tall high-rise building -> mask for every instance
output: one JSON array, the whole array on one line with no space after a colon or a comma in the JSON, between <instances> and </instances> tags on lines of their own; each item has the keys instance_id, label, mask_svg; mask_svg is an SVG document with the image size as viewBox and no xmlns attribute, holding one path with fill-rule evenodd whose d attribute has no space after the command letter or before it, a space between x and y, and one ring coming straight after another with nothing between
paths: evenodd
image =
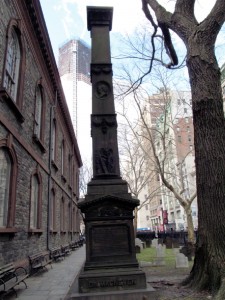
<instances>
[{"instance_id":1,"label":"tall high-rise building","mask_svg":"<svg viewBox=\"0 0 225 300\"><path fill-rule=\"evenodd\" d=\"M90 121L91 107L91 90L90 73L91 51L89 46L84 42L78 39L71 39L63 44L59 49L59 53L58 68L67 103L69 110L80 149L82 158L84 159L90 159L91 155Z\"/></svg>"}]
</instances>

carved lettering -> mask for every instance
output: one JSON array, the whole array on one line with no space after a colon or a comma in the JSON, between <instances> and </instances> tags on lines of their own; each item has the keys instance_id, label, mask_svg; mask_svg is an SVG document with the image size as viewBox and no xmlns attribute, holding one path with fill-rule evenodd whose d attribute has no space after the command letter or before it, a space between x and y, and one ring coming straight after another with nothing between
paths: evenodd
<instances>
[{"instance_id":1,"label":"carved lettering","mask_svg":"<svg viewBox=\"0 0 225 300\"><path fill-rule=\"evenodd\" d=\"M102 287L100 288L107 287L113 287L122 286L120 287L127 286L132 286L136 285L136 280L134 279L115 279L117 280L101 281L89 281L88 283L88 287L91 288L97 288Z\"/></svg>"}]
</instances>

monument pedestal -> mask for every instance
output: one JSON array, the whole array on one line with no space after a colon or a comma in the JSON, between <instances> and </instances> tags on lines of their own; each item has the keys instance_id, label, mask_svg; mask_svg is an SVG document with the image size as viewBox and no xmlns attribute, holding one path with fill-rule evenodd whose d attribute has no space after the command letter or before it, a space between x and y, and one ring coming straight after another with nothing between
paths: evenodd
<instances>
[{"instance_id":1,"label":"monument pedestal","mask_svg":"<svg viewBox=\"0 0 225 300\"><path fill-rule=\"evenodd\" d=\"M103 291L115 291L125 289L140 289L146 287L146 282L145 273L139 267L136 257L134 239L133 216L133 211L139 202L137 199L133 199L129 193L125 194L125 189L122 194L127 196L122 198L117 195L118 194L101 196L92 193L92 188L96 191L98 186L90 184L89 192L84 201L79 203L79 207L85 215L86 241L86 261L83 269L79 277L79 292L83 293ZM99 184L99 189L102 187Z\"/></svg>"}]
</instances>

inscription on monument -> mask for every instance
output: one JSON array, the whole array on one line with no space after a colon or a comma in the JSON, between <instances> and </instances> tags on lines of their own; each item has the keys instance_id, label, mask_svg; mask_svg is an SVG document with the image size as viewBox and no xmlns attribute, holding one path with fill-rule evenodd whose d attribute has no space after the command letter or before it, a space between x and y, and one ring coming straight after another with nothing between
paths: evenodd
<instances>
[{"instance_id":1,"label":"inscription on monument","mask_svg":"<svg viewBox=\"0 0 225 300\"><path fill-rule=\"evenodd\" d=\"M96 227L92 228L92 238L93 244L92 255L95 256L111 255L128 255L129 253L128 231L128 227L126 226L121 225L119 226L110 226Z\"/></svg>"},{"instance_id":2,"label":"inscription on monument","mask_svg":"<svg viewBox=\"0 0 225 300\"><path fill-rule=\"evenodd\" d=\"M102 287L100 288L107 287L117 287L122 286L120 287L127 286L131 286L136 285L136 280L134 279L114 279L116 280L94 281L89 281L88 283L88 287L91 288Z\"/></svg>"}]
</instances>

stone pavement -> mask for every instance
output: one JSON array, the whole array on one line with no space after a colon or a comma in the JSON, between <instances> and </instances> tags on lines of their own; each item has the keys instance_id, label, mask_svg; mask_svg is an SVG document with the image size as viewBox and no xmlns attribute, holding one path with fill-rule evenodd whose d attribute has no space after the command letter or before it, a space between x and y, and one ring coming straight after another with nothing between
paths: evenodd
<instances>
[{"instance_id":1,"label":"stone pavement","mask_svg":"<svg viewBox=\"0 0 225 300\"><path fill-rule=\"evenodd\" d=\"M50 265L47 265L48 271L43 270L43 271L29 277L25 280L27 284L28 288L26 289L23 283L22 283L16 287L17 295L18 295L16 299L15 293L10 294L3 299L8 300L63 300L68 292L72 284L79 273L83 264L85 260L85 246L83 246L78 249L74 251L63 260L56 262L52 263L52 269Z\"/></svg>"}]
</instances>

